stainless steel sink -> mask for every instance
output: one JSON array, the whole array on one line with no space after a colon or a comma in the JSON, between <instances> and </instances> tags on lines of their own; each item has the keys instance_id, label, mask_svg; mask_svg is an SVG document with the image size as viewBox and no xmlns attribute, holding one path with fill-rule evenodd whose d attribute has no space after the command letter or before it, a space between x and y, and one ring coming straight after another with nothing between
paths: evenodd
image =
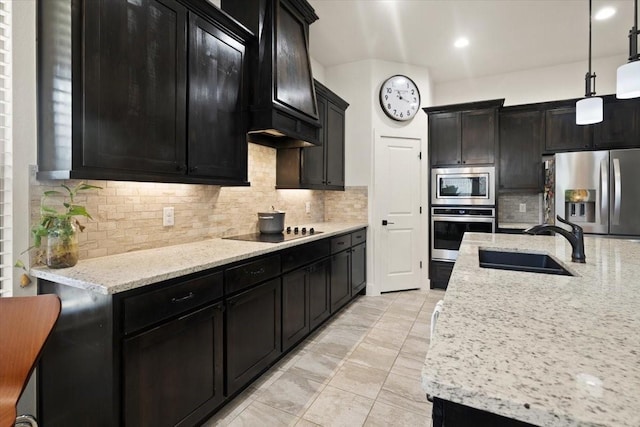
<instances>
[{"instance_id":1,"label":"stainless steel sink","mask_svg":"<svg viewBox=\"0 0 640 427\"><path fill-rule=\"evenodd\" d=\"M507 270L559 275L575 276L562 266L562 265L547 254L515 251L504 251L485 249L479 249L479 267Z\"/></svg>"}]
</instances>

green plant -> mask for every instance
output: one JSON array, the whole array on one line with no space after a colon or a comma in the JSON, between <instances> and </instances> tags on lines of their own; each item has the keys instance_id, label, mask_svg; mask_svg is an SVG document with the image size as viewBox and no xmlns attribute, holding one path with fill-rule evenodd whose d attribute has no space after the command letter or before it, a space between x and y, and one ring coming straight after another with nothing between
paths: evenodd
<instances>
[{"instance_id":1,"label":"green plant","mask_svg":"<svg viewBox=\"0 0 640 427\"><path fill-rule=\"evenodd\" d=\"M95 189L101 189L102 187L91 185L84 182L80 182L72 188L64 184L59 185L65 190L63 191L53 190L45 191L41 199L40 214L40 221L30 229L33 240L33 245L23 252L23 254L35 248L40 248L43 237L54 237L63 241L68 240L71 235L75 232L72 222L76 224L81 233L85 227L79 223L75 217L80 216L90 219L93 219L84 206L77 204L75 199L79 192ZM54 197L63 196L64 198L61 206L56 207L52 202ZM14 266L22 269L26 272L27 270L23 261L18 259ZM24 273L21 279L22 286L28 285L31 281Z\"/></svg>"},{"instance_id":2,"label":"green plant","mask_svg":"<svg viewBox=\"0 0 640 427\"><path fill-rule=\"evenodd\" d=\"M40 219L39 223L32 227L31 231L34 241L34 247L40 247L42 238L48 235L49 231L53 226L63 222L69 223L75 216L83 216L89 219L93 219L84 206L75 204L75 196L81 191L93 189L101 189L102 187L90 185L80 181L75 187L71 188L64 184L60 186L65 189L68 194L55 190L45 191L41 199L40 215ZM63 205L66 210L64 212L60 212L54 207L46 204L46 201L53 196L62 196L68 196L69 201L64 201ZM76 219L74 219L81 232L85 229Z\"/></svg>"}]
</instances>

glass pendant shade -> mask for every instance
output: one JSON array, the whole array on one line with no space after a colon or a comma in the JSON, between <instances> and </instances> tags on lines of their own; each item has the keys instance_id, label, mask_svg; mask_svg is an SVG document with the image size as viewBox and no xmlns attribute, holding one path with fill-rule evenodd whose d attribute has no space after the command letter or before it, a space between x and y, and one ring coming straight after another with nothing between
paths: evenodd
<instances>
[{"instance_id":1,"label":"glass pendant shade","mask_svg":"<svg viewBox=\"0 0 640 427\"><path fill-rule=\"evenodd\" d=\"M640 97L640 60L630 62L617 68L617 82L616 97L619 99L627 99Z\"/></svg>"},{"instance_id":2,"label":"glass pendant shade","mask_svg":"<svg viewBox=\"0 0 640 427\"><path fill-rule=\"evenodd\" d=\"M576 102L576 123L579 125L585 125L603 122L603 100L599 97L587 97Z\"/></svg>"}]
</instances>

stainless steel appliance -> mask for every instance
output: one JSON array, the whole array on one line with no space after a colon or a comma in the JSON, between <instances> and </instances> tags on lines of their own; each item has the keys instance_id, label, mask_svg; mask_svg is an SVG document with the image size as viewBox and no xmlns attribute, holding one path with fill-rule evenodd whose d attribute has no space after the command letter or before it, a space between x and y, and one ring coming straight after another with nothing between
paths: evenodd
<instances>
[{"instance_id":1,"label":"stainless steel appliance","mask_svg":"<svg viewBox=\"0 0 640 427\"><path fill-rule=\"evenodd\" d=\"M465 232L479 232L494 233L496 225L495 210L493 207L489 208L467 207L433 207L431 214L431 256L433 260L454 262L458 256L458 252L463 236Z\"/></svg>"},{"instance_id":2,"label":"stainless steel appliance","mask_svg":"<svg viewBox=\"0 0 640 427\"><path fill-rule=\"evenodd\" d=\"M585 232L591 233L636 236L640 234L640 149L617 150L567 153L555 154L555 207L556 213L570 221L581 226Z\"/></svg>"},{"instance_id":3,"label":"stainless steel appliance","mask_svg":"<svg viewBox=\"0 0 640 427\"><path fill-rule=\"evenodd\" d=\"M474 205L495 206L495 167L463 167L461 168L433 168L431 172L431 181L432 185L431 198L431 202L432 206L443 205Z\"/></svg>"}]
</instances>

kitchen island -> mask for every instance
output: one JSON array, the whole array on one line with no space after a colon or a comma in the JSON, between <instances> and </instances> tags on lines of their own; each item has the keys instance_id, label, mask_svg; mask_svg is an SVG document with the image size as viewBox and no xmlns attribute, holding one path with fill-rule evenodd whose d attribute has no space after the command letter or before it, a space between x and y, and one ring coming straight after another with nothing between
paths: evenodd
<instances>
[{"instance_id":1,"label":"kitchen island","mask_svg":"<svg viewBox=\"0 0 640 427\"><path fill-rule=\"evenodd\" d=\"M640 264L640 242L609 238L585 237L586 264L571 263L571 246L562 236L535 236L500 234L466 233L444 299L444 306L423 368L422 381L424 391L440 400L540 426L640 426ZM563 264L575 276L563 276L483 268L479 266L478 248L493 248L547 253Z\"/></svg>"}]
</instances>

